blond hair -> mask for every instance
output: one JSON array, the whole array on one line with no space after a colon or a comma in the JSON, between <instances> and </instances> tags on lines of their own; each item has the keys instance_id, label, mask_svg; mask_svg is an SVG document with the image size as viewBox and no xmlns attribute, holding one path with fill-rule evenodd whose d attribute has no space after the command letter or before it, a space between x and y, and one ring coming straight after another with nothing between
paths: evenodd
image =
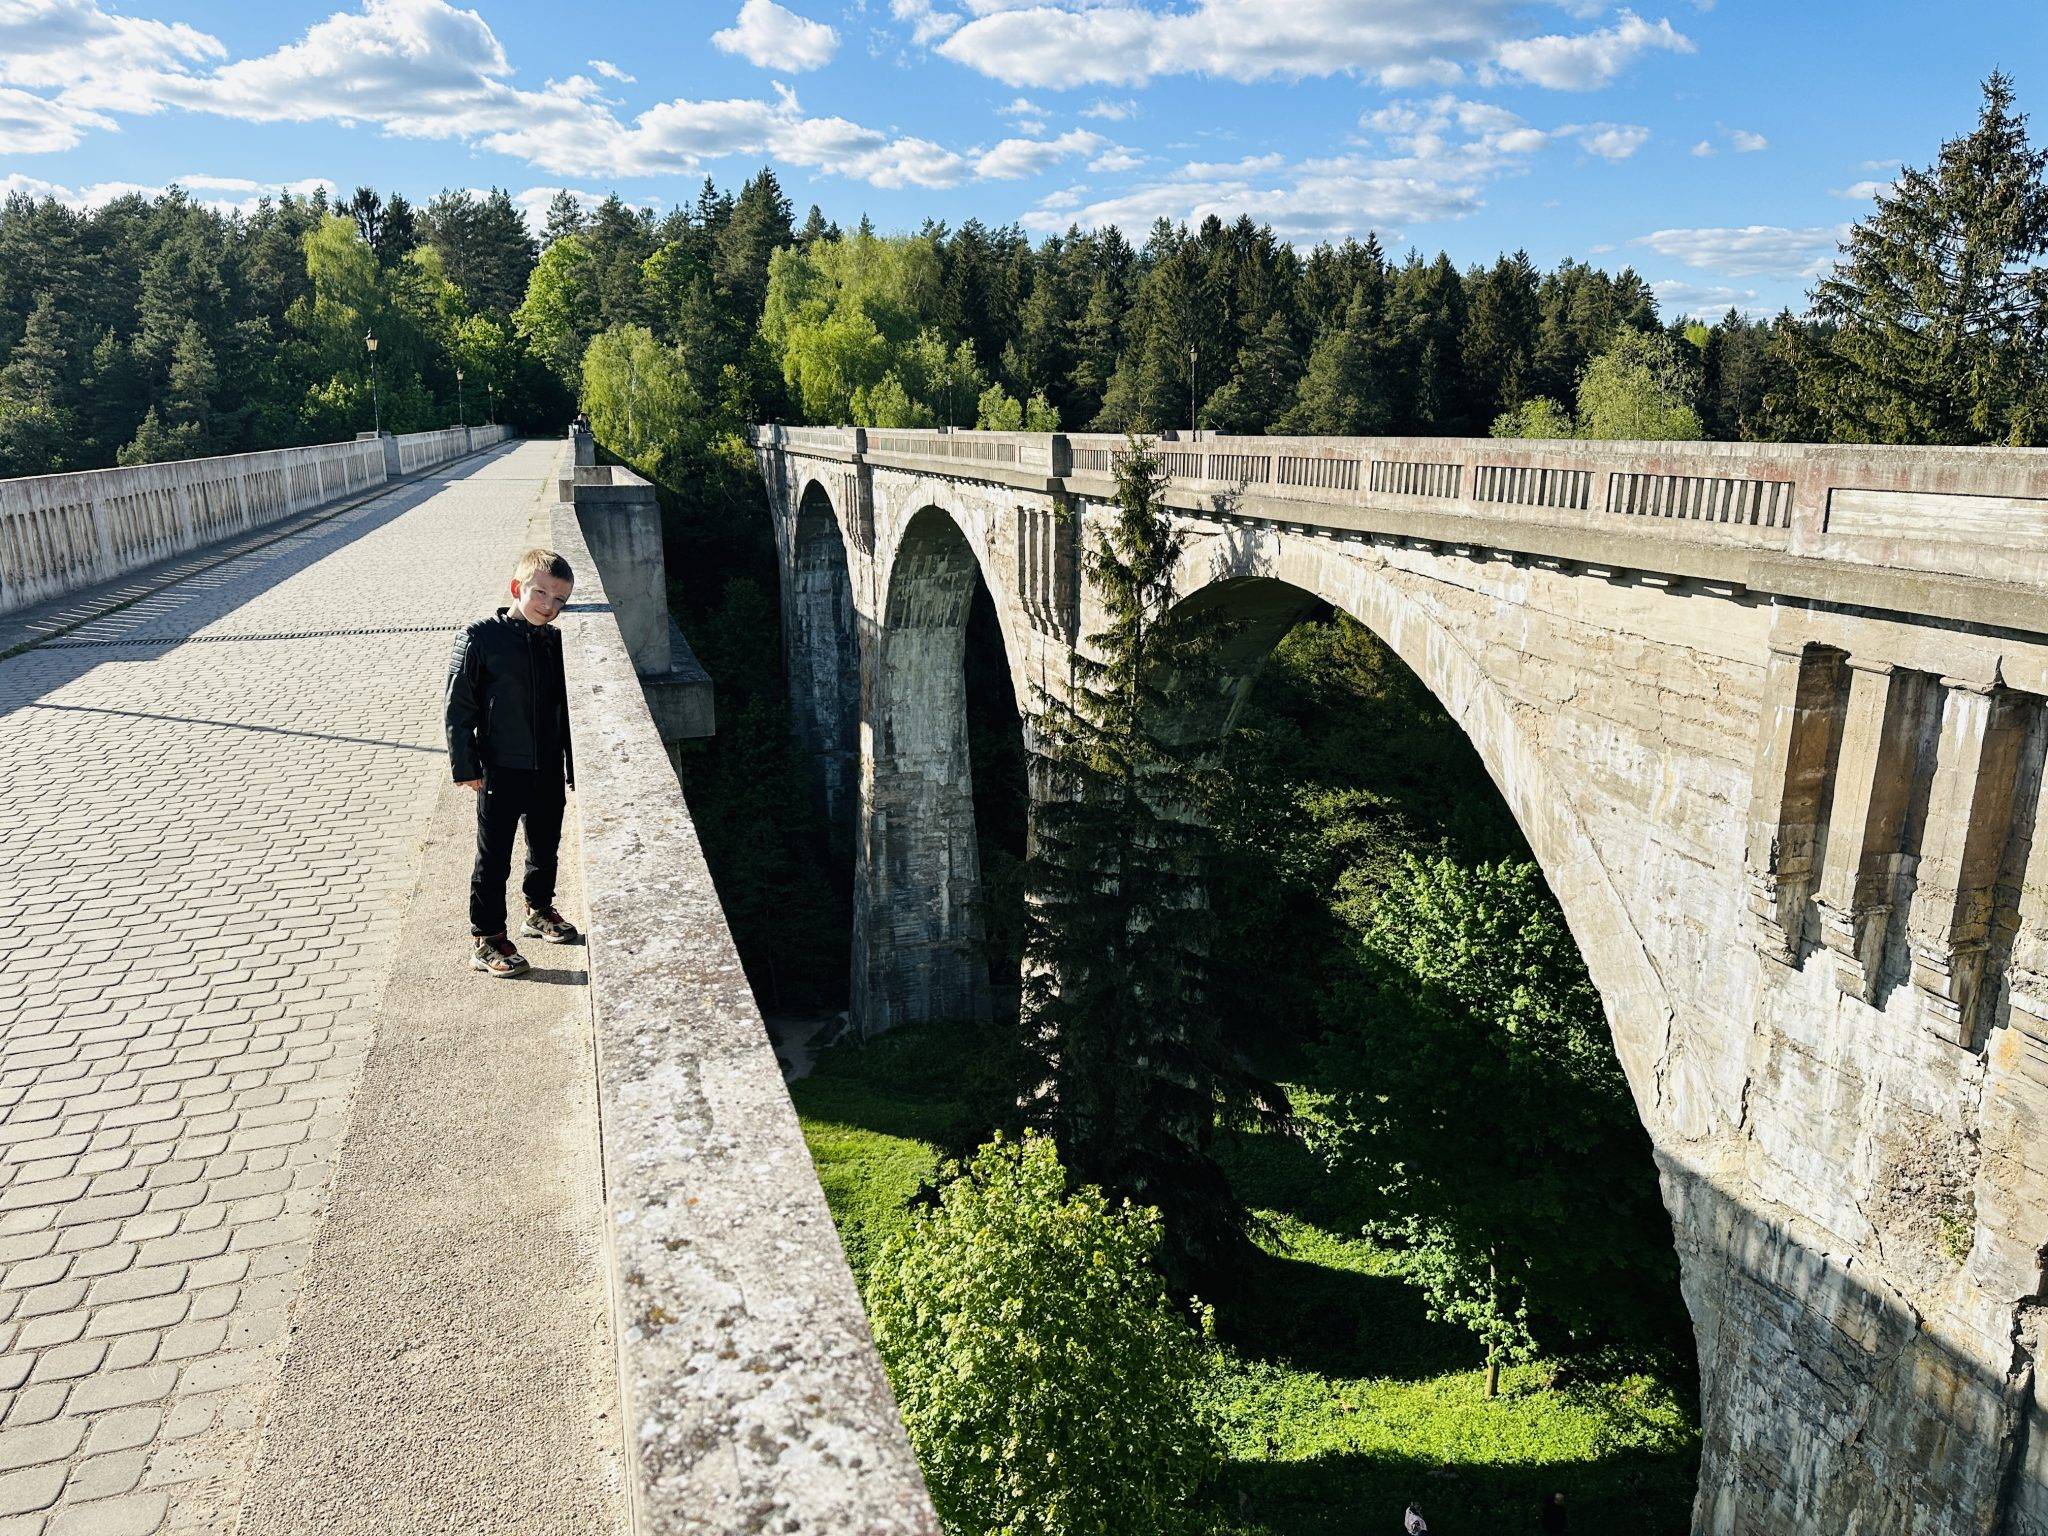
<instances>
[{"instance_id":1,"label":"blond hair","mask_svg":"<svg viewBox=\"0 0 2048 1536\"><path fill-rule=\"evenodd\" d=\"M529 582L538 573L544 573L556 579L574 583L574 572L563 556L551 549L535 547L524 551L519 557L512 577L523 585Z\"/></svg>"}]
</instances>

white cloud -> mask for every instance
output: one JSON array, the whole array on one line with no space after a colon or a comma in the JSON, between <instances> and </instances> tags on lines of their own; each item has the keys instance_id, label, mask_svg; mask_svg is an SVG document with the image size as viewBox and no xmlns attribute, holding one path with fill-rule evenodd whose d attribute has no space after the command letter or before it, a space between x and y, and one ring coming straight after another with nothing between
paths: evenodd
<instances>
[{"instance_id":1,"label":"white cloud","mask_svg":"<svg viewBox=\"0 0 2048 1536\"><path fill-rule=\"evenodd\" d=\"M1730 129L1728 135L1733 147L1737 153L1752 153L1762 151L1768 147L1768 140L1763 134L1741 129Z\"/></svg>"},{"instance_id":2,"label":"white cloud","mask_svg":"<svg viewBox=\"0 0 2048 1536\"><path fill-rule=\"evenodd\" d=\"M977 176L986 179L1020 179L1036 175L1065 160L1097 153L1107 143L1098 134L1075 128L1053 139L1011 138L1004 140L978 157L974 165Z\"/></svg>"},{"instance_id":3,"label":"white cloud","mask_svg":"<svg viewBox=\"0 0 2048 1536\"><path fill-rule=\"evenodd\" d=\"M740 55L760 67L793 73L816 69L829 62L839 46L839 35L834 27L796 14L772 0L745 0L733 26L714 33L711 42L723 52Z\"/></svg>"},{"instance_id":4,"label":"white cloud","mask_svg":"<svg viewBox=\"0 0 2048 1536\"><path fill-rule=\"evenodd\" d=\"M336 122L374 125L397 137L452 141L516 156L557 177L597 180L700 170L706 160L726 155L772 155L786 162L887 187L956 185L973 174L969 158L925 139L897 137L839 118L807 118L792 92L778 84L773 99L669 100L622 121L594 78L577 74L530 89L513 84L513 68L495 34L478 14L439 0L364 0L360 10L337 13L315 23L294 43L204 72L175 67L135 78L139 95L107 109L111 112L149 111L168 104L248 122ZM0 0L0 38L13 23L12 0ZM178 35L170 40L201 54L210 51ZM9 56L4 67L29 72L29 65ZM29 0L47 11L56 0Z\"/></svg>"},{"instance_id":5,"label":"white cloud","mask_svg":"<svg viewBox=\"0 0 2048 1536\"><path fill-rule=\"evenodd\" d=\"M1227 162L1193 161L1117 194L1082 203L1075 188L1045 199L1021 220L1028 230L1052 233L1074 222L1088 228L1112 224L1140 236L1157 217L1194 222L1212 213L1229 220L1243 213L1272 224L1283 236L1306 240L1339 239L1376 230L1391 240L1408 225L1460 219L1483 207L1485 190L1496 180L1526 172L1532 156L1564 134L1534 128L1503 107L1446 96L1424 101L1400 100L1367 114L1360 125L1385 140L1385 154L1354 153L1294 160L1271 152Z\"/></svg>"},{"instance_id":6,"label":"white cloud","mask_svg":"<svg viewBox=\"0 0 2048 1536\"><path fill-rule=\"evenodd\" d=\"M1020 119L1042 117L1046 115L1046 110L1038 104L1020 95L1005 106L998 109L998 114Z\"/></svg>"},{"instance_id":7,"label":"white cloud","mask_svg":"<svg viewBox=\"0 0 2048 1536\"><path fill-rule=\"evenodd\" d=\"M938 10L931 0L890 0L890 12L896 19L909 21L912 26L912 38L915 43L923 45L948 35L962 24L963 18L956 14Z\"/></svg>"},{"instance_id":8,"label":"white cloud","mask_svg":"<svg viewBox=\"0 0 2048 1536\"><path fill-rule=\"evenodd\" d=\"M1713 322L1719 320L1731 307L1747 319L1769 318L1780 308L1765 302L1757 289L1723 285L1700 285L1681 280L1664 280L1651 283L1661 311L1671 317Z\"/></svg>"},{"instance_id":9,"label":"white cloud","mask_svg":"<svg viewBox=\"0 0 2048 1536\"><path fill-rule=\"evenodd\" d=\"M225 57L226 48L218 39L191 26L117 15L102 9L97 0L5 0L0 5L0 84L56 92L68 107L81 110L110 107L129 112L149 111L154 105L153 83L167 72Z\"/></svg>"},{"instance_id":10,"label":"white cloud","mask_svg":"<svg viewBox=\"0 0 2048 1536\"><path fill-rule=\"evenodd\" d=\"M1130 171L1138 168L1147 162L1147 157L1122 145L1114 145L1089 161L1088 169L1101 174L1114 174Z\"/></svg>"},{"instance_id":11,"label":"white cloud","mask_svg":"<svg viewBox=\"0 0 2048 1536\"><path fill-rule=\"evenodd\" d=\"M1107 121L1125 121L1137 116L1137 105L1133 100L1125 99L1116 101L1099 101L1082 110L1080 116Z\"/></svg>"},{"instance_id":12,"label":"white cloud","mask_svg":"<svg viewBox=\"0 0 2048 1536\"><path fill-rule=\"evenodd\" d=\"M1689 153L1696 157L1711 157L1715 155L1716 151L1712 143L1708 140L1703 139L1693 145Z\"/></svg>"},{"instance_id":13,"label":"white cloud","mask_svg":"<svg viewBox=\"0 0 2048 1536\"><path fill-rule=\"evenodd\" d=\"M597 74L621 83L635 83L637 77L626 72L611 62L600 59L589 59L586 64Z\"/></svg>"},{"instance_id":14,"label":"white cloud","mask_svg":"<svg viewBox=\"0 0 2048 1536\"><path fill-rule=\"evenodd\" d=\"M1576 36L1552 35L1504 42L1495 55L1500 66L1538 85L1560 90L1593 90L1609 83L1639 54L1654 49L1690 54L1697 47L1666 20L1649 23L1631 11L1622 11L1615 26Z\"/></svg>"},{"instance_id":15,"label":"white cloud","mask_svg":"<svg viewBox=\"0 0 2048 1536\"><path fill-rule=\"evenodd\" d=\"M1773 226L1730 227L1659 230L1633 240L1632 244L1649 248L1664 258L1730 278L1809 279L1820 275L1832 265L1847 228L1842 226L1796 229Z\"/></svg>"},{"instance_id":16,"label":"white cloud","mask_svg":"<svg viewBox=\"0 0 2048 1536\"><path fill-rule=\"evenodd\" d=\"M1013 85L1049 88L1135 84L1163 75L1193 73L1244 81L1351 73L1367 74L1396 89L1459 79L1465 63L1487 59L1509 32L1517 8L1509 0L1195 0L1190 8L1162 11L1125 0L969 0L970 18L944 32L936 51L957 62ZM912 5L936 24L939 14L917 0L892 0L892 11L905 16Z\"/></svg>"},{"instance_id":17,"label":"white cloud","mask_svg":"<svg viewBox=\"0 0 2048 1536\"><path fill-rule=\"evenodd\" d=\"M1894 180L1866 179L1842 188L1830 189L1829 195L1836 198L1855 201L1871 200L1894 191L1896 184Z\"/></svg>"},{"instance_id":18,"label":"white cloud","mask_svg":"<svg viewBox=\"0 0 2048 1536\"><path fill-rule=\"evenodd\" d=\"M273 198L285 192L304 197L322 189L332 197L338 188L327 178L308 178L282 183L266 183L243 178L196 175L183 177L168 185L153 185L122 181L106 181L75 188L15 173L0 178L0 200L18 194L37 199L52 198L65 206L84 211L99 208L124 196L135 195L153 199L163 196L174 184L190 194L208 191L243 193L242 198L193 196L192 202L225 214L251 215L265 196Z\"/></svg>"},{"instance_id":19,"label":"white cloud","mask_svg":"<svg viewBox=\"0 0 2048 1536\"><path fill-rule=\"evenodd\" d=\"M101 114L15 88L0 86L0 152L26 154L54 152L72 148L91 130L112 131L118 126L112 119Z\"/></svg>"},{"instance_id":20,"label":"white cloud","mask_svg":"<svg viewBox=\"0 0 2048 1536\"><path fill-rule=\"evenodd\" d=\"M1565 125L1555 130L1555 136L1572 140L1588 153L1611 162L1618 162L1631 157L1647 142L1652 133L1646 126L1605 123L1582 125Z\"/></svg>"},{"instance_id":21,"label":"white cloud","mask_svg":"<svg viewBox=\"0 0 2048 1536\"><path fill-rule=\"evenodd\" d=\"M1454 128L1467 136L1462 153L1475 163L1484 164L1491 159L1498 170L1537 152L1553 142L1573 143L1588 153L1613 162L1629 158L1648 141L1651 131L1643 126L1607 123L1569 124L1547 130L1531 126L1514 113L1495 104L1462 99L1448 94L1429 100L1399 100L1362 117L1361 126L1385 135L1390 146L1414 157L1431 158L1442 155L1451 143Z\"/></svg>"}]
</instances>

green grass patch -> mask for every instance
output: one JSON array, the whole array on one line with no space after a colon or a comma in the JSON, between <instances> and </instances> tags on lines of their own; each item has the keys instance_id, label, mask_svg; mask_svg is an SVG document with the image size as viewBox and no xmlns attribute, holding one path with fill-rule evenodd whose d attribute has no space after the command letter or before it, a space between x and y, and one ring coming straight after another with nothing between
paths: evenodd
<instances>
[{"instance_id":1,"label":"green grass patch","mask_svg":"<svg viewBox=\"0 0 2048 1536\"><path fill-rule=\"evenodd\" d=\"M1430 1321L1396 1254L1359 1237L1344 1215L1348 1197L1298 1144L1260 1135L1230 1140L1223 1157L1235 1185L1271 1225L1243 1292L1220 1311L1221 1361L1210 1394L1230 1452L1217 1492L1219 1536L1338 1536L1397 1530L1407 1501L1420 1500L1434 1536L1484 1536L1537 1530L1537 1501L1554 1490L1566 1493L1573 1536L1677 1536L1688 1529L1698 1454L1697 1427L1668 1386L1648 1376L1564 1384L1554 1361L1507 1369L1499 1398L1487 1402L1479 1346L1464 1331ZM909 1202L949 1149L972 1144L967 1085L975 1080L977 1042L957 1029L901 1029L871 1044L834 1047L791 1092L850 1261L862 1280L878 1246L906 1222Z\"/></svg>"}]
</instances>

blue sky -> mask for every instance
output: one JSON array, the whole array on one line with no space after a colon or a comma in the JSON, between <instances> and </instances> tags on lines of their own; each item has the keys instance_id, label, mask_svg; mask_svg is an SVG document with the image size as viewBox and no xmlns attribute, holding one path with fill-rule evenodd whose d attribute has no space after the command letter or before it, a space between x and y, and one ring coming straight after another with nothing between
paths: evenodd
<instances>
[{"instance_id":1,"label":"blue sky","mask_svg":"<svg viewBox=\"0 0 2048 1536\"><path fill-rule=\"evenodd\" d=\"M0 185L91 204L123 189L181 183L204 200L241 205L268 187L369 184L422 200L443 187L503 186L535 208L561 187L663 207L690 200L706 172L728 185L771 163L795 202L848 224L867 211L882 229L913 228L927 218L1022 223L1033 235L1114 221L1138 239L1154 218L1248 211L1300 243L1377 231L1384 243L1476 261L1521 246L1546 266L1567 255L1642 272L1672 311L1797 307L1845 228L1904 162L1922 164L1973 121L1981 76L2005 67L2048 138L2048 5L2041 0L1966 0L1952 4L1684 0L1627 6L1580 0L695 0L572 7L519 0L390 0L256 6L193 0L0 0Z\"/></svg>"}]
</instances>

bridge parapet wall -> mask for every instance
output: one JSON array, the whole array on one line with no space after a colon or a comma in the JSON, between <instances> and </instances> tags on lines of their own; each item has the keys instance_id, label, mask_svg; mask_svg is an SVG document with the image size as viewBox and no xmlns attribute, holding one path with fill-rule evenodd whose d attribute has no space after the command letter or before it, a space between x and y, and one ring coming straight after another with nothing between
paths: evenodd
<instances>
[{"instance_id":1,"label":"bridge parapet wall","mask_svg":"<svg viewBox=\"0 0 2048 1536\"><path fill-rule=\"evenodd\" d=\"M386 447L374 439L0 481L0 614L63 594L191 549L384 484L392 474ZM393 439L401 471L407 473L507 440L511 429L498 426L411 434Z\"/></svg>"},{"instance_id":2,"label":"bridge parapet wall","mask_svg":"<svg viewBox=\"0 0 2048 1536\"><path fill-rule=\"evenodd\" d=\"M734 1536L768 1530L839 1536L936 1536L938 1528L766 1033L727 926L687 807L595 557L574 507L556 507L550 540L579 571L577 592L561 618L572 718L599 1084L614 1317L624 1405L623 1442L634 1531Z\"/></svg>"},{"instance_id":3,"label":"bridge parapet wall","mask_svg":"<svg viewBox=\"0 0 2048 1536\"><path fill-rule=\"evenodd\" d=\"M2002 595L1977 587L1973 601L1992 605L1967 616L1998 623L2023 617L2007 600L2022 597L2028 623L2040 616L2038 594L2048 583L2048 450L1772 444L1540 441L1483 439L1242 437L1166 432L1155 439L1173 504L1190 511L1226 508L1245 520L1476 543L1540 556L1730 582L1773 594L1834 601L1853 589L1889 608L1916 606L1903 585L1917 576L1957 578L2015 589ZM794 457L817 457L1103 500L1129 440L1116 434L1026 434L886 429L765 427L756 429L756 447Z\"/></svg>"}]
</instances>

